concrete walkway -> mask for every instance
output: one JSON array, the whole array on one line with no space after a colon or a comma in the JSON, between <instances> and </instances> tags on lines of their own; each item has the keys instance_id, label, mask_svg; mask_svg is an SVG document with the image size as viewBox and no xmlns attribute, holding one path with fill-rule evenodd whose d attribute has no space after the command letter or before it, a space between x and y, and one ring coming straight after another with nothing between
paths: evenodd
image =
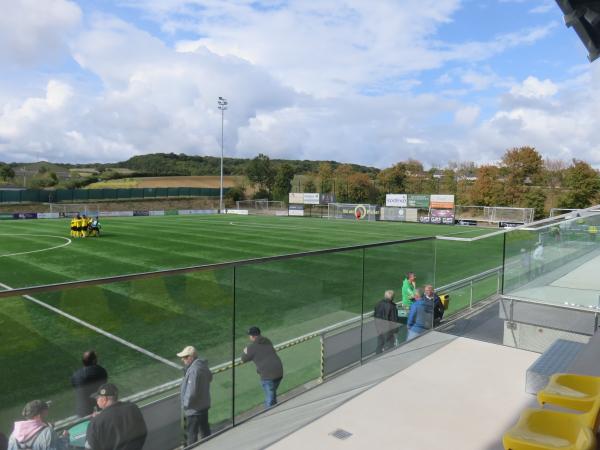
<instances>
[{"instance_id":1,"label":"concrete walkway","mask_svg":"<svg viewBox=\"0 0 600 450\"><path fill-rule=\"evenodd\" d=\"M269 447L274 450L337 449L407 449L414 450L459 449L464 450L501 449L501 436L516 420L521 410L531 404L533 397L524 392L525 372L539 354L458 337L446 346L384 381L307 426ZM344 441L330 435L339 428L353 434Z\"/></svg>"}]
</instances>

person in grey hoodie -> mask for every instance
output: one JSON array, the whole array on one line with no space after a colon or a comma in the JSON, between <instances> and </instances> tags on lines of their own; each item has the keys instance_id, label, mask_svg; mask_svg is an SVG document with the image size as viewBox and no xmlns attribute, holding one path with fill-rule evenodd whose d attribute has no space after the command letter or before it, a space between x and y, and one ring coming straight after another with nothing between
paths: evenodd
<instances>
[{"instance_id":1,"label":"person in grey hoodie","mask_svg":"<svg viewBox=\"0 0 600 450\"><path fill-rule=\"evenodd\" d=\"M198 433L203 438L208 437L211 433L208 418L208 411L211 405L210 390L210 386L213 376L207 364L206 360L199 358L196 349L192 346L188 346L176 355L182 359L185 366L185 371L181 387L181 403L186 424L186 441L188 446L198 441Z\"/></svg>"},{"instance_id":2,"label":"person in grey hoodie","mask_svg":"<svg viewBox=\"0 0 600 450\"><path fill-rule=\"evenodd\" d=\"M66 430L60 438L53 428L46 422L48 414L49 403L39 400L33 400L25 405L22 414L26 420L14 422L14 429L9 439L8 450L19 450L23 449L40 450L67 450L69 443L69 436Z\"/></svg>"},{"instance_id":3,"label":"person in grey hoodie","mask_svg":"<svg viewBox=\"0 0 600 450\"><path fill-rule=\"evenodd\" d=\"M265 407L268 408L277 404L277 397L276 392L280 384L283 377L283 368L281 360L277 354L270 340L262 335L258 327L253 326L248 331L248 335L251 342L243 351L240 359L245 363L251 361L255 363L257 372L261 378L261 382L265 395Z\"/></svg>"}]
</instances>

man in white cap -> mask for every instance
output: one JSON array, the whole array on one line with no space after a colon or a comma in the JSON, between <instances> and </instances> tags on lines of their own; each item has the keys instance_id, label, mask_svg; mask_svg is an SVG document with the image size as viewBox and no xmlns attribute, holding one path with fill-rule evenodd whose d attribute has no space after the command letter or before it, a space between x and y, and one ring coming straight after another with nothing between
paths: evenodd
<instances>
[{"instance_id":1,"label":"man in white cap","mask_svg":"<svg viewBox=\"0 0 600 450\"><path fill-rule=\"evenodd\" d=\"M186 437L186 442L188 446L198 441L198 433L203 438L208 437L211 433L208 418L208 411L211 405L210 390L210 383L213 377L206 360L199 358L196 349L192 346L188 346L176 355L181 358L185 366L185 371L181 387L181 405L185 419Z\"/></svg>"}]
</instances>

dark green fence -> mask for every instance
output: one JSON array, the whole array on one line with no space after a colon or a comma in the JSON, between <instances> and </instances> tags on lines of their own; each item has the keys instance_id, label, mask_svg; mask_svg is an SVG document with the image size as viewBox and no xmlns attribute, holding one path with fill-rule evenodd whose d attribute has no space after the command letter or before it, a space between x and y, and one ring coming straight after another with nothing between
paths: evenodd
<instances>
[{"instance_id":1,"label":"dark green fence","mask_svg":"<svg viewBox=\"0 0 600 450\"><path fill-rule=\"evenodd\" d=\"M73 202L77 203L93 201L156 198L187 197L219 197L219 188L212 188L171 187L167 188L148 188L92 189L69 189L47 190L37 189L15 190L4 190L0 189L0 203L15 203L36 202L43 203L66 202ZM223 193L226 194L229 189L225 188Z\"/></svg>"}]
</instances>

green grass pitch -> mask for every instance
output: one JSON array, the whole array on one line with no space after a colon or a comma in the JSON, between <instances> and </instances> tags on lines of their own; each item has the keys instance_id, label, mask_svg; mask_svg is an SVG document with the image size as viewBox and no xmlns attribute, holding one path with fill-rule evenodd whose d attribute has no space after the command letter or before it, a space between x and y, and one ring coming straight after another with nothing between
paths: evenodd
<instances>
[{"instance_id":1,"label":"green grass pitch","mask_svg":"<svg viewBox=\"0 0 600 450\"><path fill-rule=\"evenodd\" d=\"M403 272L416 271L419 284L432 283L439 286L502 264L502 236L471 242L427 241L357 250L238 267L235 271L231 268L36 294L34 298L162 357L178 363L175 353L186 345L194 344L213 367L239 355L246 342L245 329L256 324L277 344L371 310L387 288L399 291ZM0 221L0 283L15 288L275 255L440 234L472 237L491 231L451 226L277 217L237 216L169 216L157 217L104 218L102 238L64 240L69 236L67 220ZM125 396L181 377L180 371L24 298L14 297L0 299L0 431L8 432L23 404L33 398L53 400L52 418L56 420L71 415L74 402L68 376L79 367L81 352L95 347L112 381L116 382ZM286 372L281 391L292 389L318 377L320 349L316 338L281 352ZM252 364L235 369L236 415L260 403L263 397ZM219 422L231 418L232 370L216 375L212 388L211 422ZM452 309L464 308L466 296L457 292ZM493 288L489 282L476 288L483 294Z\"/></svg>"}]
</instances>

